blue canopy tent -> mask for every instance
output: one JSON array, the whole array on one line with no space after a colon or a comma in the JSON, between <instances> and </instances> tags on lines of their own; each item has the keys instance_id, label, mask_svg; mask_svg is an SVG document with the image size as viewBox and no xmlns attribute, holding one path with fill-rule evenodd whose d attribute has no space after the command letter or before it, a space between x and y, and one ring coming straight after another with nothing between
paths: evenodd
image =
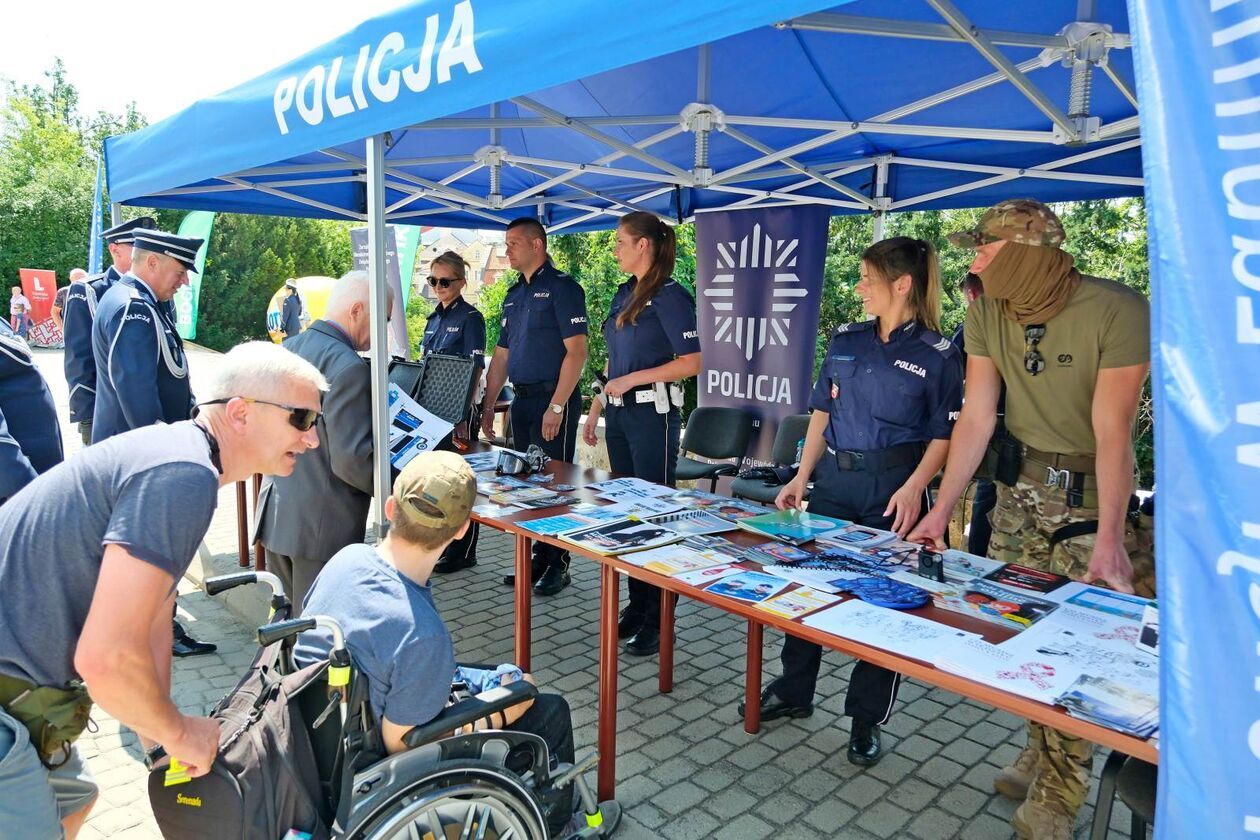
<instances>
[{"instance_id":1,"label":"blue canopy tent","mask_svg":"<svg viewBox=\"0 0 1260 840\"><path fill-rule=\"evenodd\" d=\"M1046 0L1037 4L971 0L768 0L758 3L716 0L671 4L521 0L428 0L380 16L277 70L105 146L109 189L114 202L144 206L334 218L368 223L373 296L377 441L386 440L383 237L386 223L489 227L531 214L553 232L608 228L632 208L682 222L707 209L821 203L838 213L872 212L878 221L889 211L984 205L1019 194L1051 201L1140 195L1144 186L1129 18L1123 0ZM1164 151L1188 116L1199 127L1212 116L1202 95L1179 108L1171 104L1214 81L1210 59L1174 64L1185 32L1218 47L1207 12L1130 0L1150 50L1141 77L1145 127L1160 131L1159 160L1145 162L1155 224L1156 309L1165 293L1202 322L1157 320L1156 348L1167 353L1160 337L1175 336L1192 351L1175 372L1155 368L1161 442L1176 428L1178 445L1210 431L1215 458L1225 451L1220 410L1186 385L1187 370L1220 384L1229 371L1197 368L1210 341L1208 293L1186 300L1182 281L1191 264L1177 236L1181 224L1204 228L1224 212L1189 219L1170 210L1185 184ZM1228 764L1211 765L1201 757L1198 683L1209 676L1187 652L1195 629L1178 608L1166 617L1164 666L1176 663L1176 678L1164 680L1164 714L1180 728L1164 737L1162 790L1179 790L1176 808L1161 800L1160 832L1168 838L1239 823L1244 794L1228 789L1243 767L1247 731L1239 714L1229 718L1231 736L1244 729ZM1187 481L1188 501L1167 491L1176 478L1162 471L1162 498L1178 500L1160 519L1160 587L1166 599L1180 597L1180 566L1195 567L1196 547L1172 533L1177 523L1211 523L1213 547L1238 545L1238 506ZM1233 17L1226 46L1244 53L1259 30L1244 19L1253 0L1214 0L1211 12ZM1189 173L1220 183L1210 140L1201 137L1178 158ZM1230 650L1250 656L1253 620L1230 637ZM377 496L388 494L387 446L378 445ZM1177 291L1161 292L1160 278L1172 278ZM1251 110L1239 97L1235 117ZM1260 540L1260 525L1242 531Z\"/></svg>"}]
</instances>

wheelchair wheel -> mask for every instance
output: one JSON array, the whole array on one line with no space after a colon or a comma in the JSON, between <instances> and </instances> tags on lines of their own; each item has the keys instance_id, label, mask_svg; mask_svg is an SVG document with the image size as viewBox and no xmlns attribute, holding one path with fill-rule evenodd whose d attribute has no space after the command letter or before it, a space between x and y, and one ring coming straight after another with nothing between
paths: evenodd
<instances>
[{"instance_id":1,"label":"wheelchair wheel","mask_svg":"<svg viewBox=\"0 0 1260 840\"><path fill-rule=\"evenodd\" d=\"M472 760L453 760L439 763L431 772L381 805L360 830L352 833L353 840L524 840L549 840L542 804L532 790L513 772L488 762Z\"/></svg>"}]
</instances>

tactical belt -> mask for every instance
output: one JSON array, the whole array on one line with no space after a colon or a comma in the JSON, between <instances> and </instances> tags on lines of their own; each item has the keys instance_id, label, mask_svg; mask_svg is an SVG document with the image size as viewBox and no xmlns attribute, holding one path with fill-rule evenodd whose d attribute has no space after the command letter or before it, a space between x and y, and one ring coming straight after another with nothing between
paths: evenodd
<instances>
[{"instance_id":1,"label":"tactical belt","mask_svg":"<svg viewBox=\"0 0 1260 840\"><path fill-rule=\"evenodd\" d=\"M917 464L922 456L924 446L920 443L908 443L877 450L834 450L828 446L828 453L833 455L838 469L844 471L881 472L898 467Z\"/></svg>"},{"instance_id":2,"label":"tactical belt","mask_svg":"<svg viewBox=\"0 0 1260 840\"><path fill-rule=\"evenodd\" d=\"M1084 506L1084 495L1087 490L1097 490L1097 483L1094 472L1094 460L1091 456L1064 455L1042 452L1026 445L1023 447L1024 457L1020 466L1020 475L1029 481L1064 490L1067 496L1066 503L1069 508Z\"/></svg>"},{"instance_id":3,"label":"tactical belt","mask_svg":"<svg viewBox=\"0 0 1260 840\"><path fill-rule=\"evenodd\" d=\"M556 380L542 382L514 385L514 391L518 396L525 397L552 396L558 384Z\"/></svg>"}]
</instances>

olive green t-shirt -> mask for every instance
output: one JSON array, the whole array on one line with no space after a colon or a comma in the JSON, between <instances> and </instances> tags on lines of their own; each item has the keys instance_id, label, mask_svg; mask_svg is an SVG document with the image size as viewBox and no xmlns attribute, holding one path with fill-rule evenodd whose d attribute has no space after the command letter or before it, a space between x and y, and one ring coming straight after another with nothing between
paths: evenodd
<instances>
[{"instance_id":1,"label":"olive green t-shirt","mask_svg":"<svg viewBox=\"0 0 1260 840\"><path fill-rule=\"evenodd\" d=\"M1057 454L1092 455L1097 452L1091 416L1096 379L1100 369L1125 367L1149 362L1149 301L1140 293L1112 280L1085 276L1064 309L1045 324L1045 335L1037 347L1045 361L1045 369L1034 377L1023 367L1026 349L1025 327L1004 316L1001 301L982 296L969 307L965 323L966 353L992 359L1007 388L1005 425L1017 439L1036 449Z\"/></svg>"}]
</instances>

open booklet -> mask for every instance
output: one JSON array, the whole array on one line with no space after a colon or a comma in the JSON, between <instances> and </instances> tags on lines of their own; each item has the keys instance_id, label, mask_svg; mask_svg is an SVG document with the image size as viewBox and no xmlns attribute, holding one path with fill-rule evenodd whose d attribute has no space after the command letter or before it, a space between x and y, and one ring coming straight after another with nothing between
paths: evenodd
<instances>
[{"instance_id":1,"label":"open booklet","mask_svg":"<svg viewBox=\"0 0 1260 840\"><path fill-rule=\"evenodd\" d=\"M738 520L737 524L742 529L783 542L798 545L811 541L823 534L843 528L851 524L846 521L806 512L793 508L771 512Z\"/></svg>"}]
</instances>

